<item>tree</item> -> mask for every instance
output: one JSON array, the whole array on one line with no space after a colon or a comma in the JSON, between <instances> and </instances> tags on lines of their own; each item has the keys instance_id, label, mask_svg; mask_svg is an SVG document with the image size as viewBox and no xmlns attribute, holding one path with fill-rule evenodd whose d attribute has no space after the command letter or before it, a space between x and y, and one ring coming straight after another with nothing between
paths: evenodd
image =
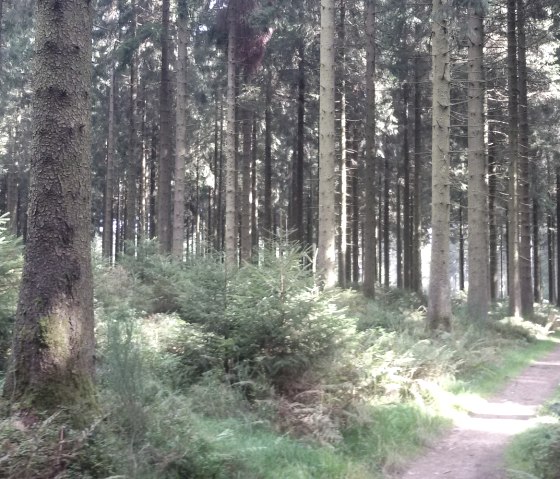
<instances>
[{"instance_id":1,"label":"tree","mask_svg":"<svg viewBox=\"0 0 560 479\"><path fill-rule=\"evenodd\" d=\"M433 0L432 21L432 192L432 233L430 279L428 298L428 329L434 330L440 327L450 330L451 310L449 275L449 263L450 169L449 157L450 141L450 55L448 10L449 6L448 0Z\"/></svg>"},{"instance_id":2,"label":"tree","mask_svg":"<svg viewBox=\"0 0 560 479\"><path fill-rule=\"evenodd\" d=\"M335 47L334 43L335 33L335 0L321 0L320 69L320 103L319 140L319 212L317 268L318 283L323 287L328 288L335 286L337 278L336 273L335 244L336 222L335 197Z\"/></svg>"},{"instance_id":3,"label":"tree","mask_svg":"<svg viewBox=\"0 0 560 479\"><path fill-rule=\"evenodd\" d=\"M62 404L73 405L94 400L94 337L93 294L90 249L90 107L92 9L90 0L61 1L57 0L39 0L37 6L35 69L33 83L33 135L28 233L23 275L16 317L11 364L4 388L5 396L42 409L48 409Z\"/></svg>"},{"instance_id":4,"label":"tree","mask_svg":"<svg viewBox=\"0 0 560 479\"><path fill-rule=\"evenodd\" d=\"M376 109L375 96L375 26L376 4L375 0L367 0L366 7L366 122L366 152L365 181L365 202L368 207L368 213L364 219L363 291L365 296L373 299L375 295L375 283L377 274L376 253L376 237L375 206L376 202L375 189L376 153L375 148Z\"/></svg>"},{"instance_id":5,"label":"tree","mask_svg":"<svg viewBox=\"0 0 560 479\"><path fill-rule=\"evenodd\" d=\"M169 55L170 51L169 42L170 0L163 0L162 5L161 59L160 109L160 144L157 210L157 234L160 246L162 252L170 252L172 240L171 209L172 149L172 116L171 83L169 64Z\"/></svg>"},{"instance_id":6,"label":"tree","mask_svg":"<svg viewBox=\"0 0 560 479\"><path fill-rule=\"evenodd\" d=\"M187 153L187 80L188 56L188 42L189 38L187 0L178 0L177 36L178 50L177 77L176 135L175 180L174 194L172 252L174 257L180 260L183 258L183 246L185 229L184 225L185 205L185 168Z\"/></svg>"},{"instance_id":7,"label":"tree","mask_svg":"<svg viewBox=\"0 0 560 479\"><path fill-rule=\"evenodd\" d=\"M485 92L483 78L483 58L484 26L483 22L484 8L479 0L472 0L468 8L468 170L469 174L468 195L468 218L469 222L468 255L469 286L468 293L468 311L471 318L483 320L487 319L489 300L489 257L488 234L488 218L484 127L484 102Z\"/></svg>"}]
</instances>

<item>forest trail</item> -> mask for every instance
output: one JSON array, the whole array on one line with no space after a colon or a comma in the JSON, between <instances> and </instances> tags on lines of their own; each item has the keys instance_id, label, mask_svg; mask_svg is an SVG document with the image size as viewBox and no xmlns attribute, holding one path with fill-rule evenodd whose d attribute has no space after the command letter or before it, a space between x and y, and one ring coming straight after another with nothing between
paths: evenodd
<instances>
[{"instance_id":1,"label":"forest trail","mask_svg":"<svg viewBox=\"0 0 560 479\"><path fill-rule=\"evenodd\" d=\"M462 479L508 479L504 460L504 453L507 445L511 438L534 425L537 409L553 395L560 383L560 346L540 360L535 361L516 378L511 381L497 394L470 411L467 416L455 422L453 429L442 439L434 444L424 455L415 460L401 473L393 477L401 479L426 479L437 478Z\"/></svg>"}]
</instances>

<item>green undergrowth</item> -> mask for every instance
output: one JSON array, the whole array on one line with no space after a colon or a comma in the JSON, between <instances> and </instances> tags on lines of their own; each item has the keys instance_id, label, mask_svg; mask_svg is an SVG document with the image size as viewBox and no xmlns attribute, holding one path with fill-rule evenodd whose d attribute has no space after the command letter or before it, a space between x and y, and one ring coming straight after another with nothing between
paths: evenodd
<instances>
[{"instance_id":1,"label":"green undergrowth","mask_svg":"<svg viewBox=\"0 0 560 479\"><path fill-rule=\"evenodd\" d=\"M538 413L538 420L539 424L515 437L508 447L506 454L506 459L509 479L558 479L560 469L560 389L558 389L554 397L541 408Z\"/></svg>"},{"instance_id":2,"label":"green undergrowth","mask_svg":"<svg viewBox=\"0 0 560 479\"><path fill-rule=\"evenodd\" d=\"M428 334L425 329L425 299L410 293L380 290L377 301L366 301L358 291L317 291L305 254L286 245L274 245L260 256L259 265L247 265L226 279L220 258L210 256L180 265L155 253L154 244L146 243L136 256L125 257L116 268L98 262L95 268L98 363L99 417L84 429L74 429L63 410L53 414L18 412L0 422L0 478L135 478L376 479L396 470L443 431L469 395L491 392L522 367L552 346L543 333L548 311L538 311L534 323L507 320L498 306L487 324L472 324L464 314L464 300L457 299L452 333Z\"/></svg>"}]
</instances>

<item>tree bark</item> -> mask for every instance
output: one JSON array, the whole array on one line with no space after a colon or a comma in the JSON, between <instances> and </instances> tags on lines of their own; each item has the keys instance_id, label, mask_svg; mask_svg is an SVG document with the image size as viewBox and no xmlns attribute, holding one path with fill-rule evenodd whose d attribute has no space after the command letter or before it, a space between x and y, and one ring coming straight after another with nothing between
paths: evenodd
<instances>
[{"instance_id":1,"label":"tree bark","mask_svg":"<svg viewBox=\"0 0 560 479\"><path fill-rule=\"evenodd\" d=\"M335 0L321 0L320 71L320 99L319 148L319 218L317 265L316 264L317 282L322 288L333 288L337 282L335 240L336 228L335 187L335 47L334 43L335 33Z\"/></svg>"},{"instance_id":2,"label":"tree bark","mask_svg":"<svg viewBox=\"0 0 560 479\"><path fill-rule=\"evenodd\" d=\"M519 76L518 80L519 96L519 191L520 199L519 203L520 215L519 273L520 277L521 299L521 313L523 317L529 317L534 313L533 294L533 281L531 263L531 219L529 161L529 123L528 119L526 43L525 24L525 0L517 0L518 24L518 68Z\"/></svg>"},{"instance_id":3,"label":"tree bark","mask_svg":"<svg viewBox=\"0 0 560 479\"><path fill-rule=\"evenodd\" d=\"M172 206L171 199L172 159L172 117L171 80L169 66L170 46L169 48L170 0L162 0L161 61L160 108L160 128L158 181L157 216L157 234L161 252L166 253L171 252L172 237L171 218L171 210Z\"/></svg>"},{"instance_id":4,"label":"tree bark","mask_svg":"<svg viewBox=\"0 0 560 479\"><path fill-rule=\"evenodd\" d=\"M403 287L406 289L411 289L412 283L412 250L411 237L412 239L411 224L410 183L410 162L409 139L409 86L406 82L403 86L403 152L403 199L402 203L403 211Z\"/></svg>"},{"instance_id":5,"label":"tree bark","mask_svg":"<svg viewBox=\"0 0 560 479\"><path fill-rule=\"evenodd\" d=\"M113 254L113 216L114 178L114 161L115 143L114 126L115 114L114 110L115 102L115 88L116 76L113 66L111 69L111 76L109 88L109 99L107 149L107 157L105 187L103 235L102 246L103 256L111 261Z\"/></svg>"},{"instance_id":6,"label":"tree bark","mask_svg":"<svg viewBox=\"0 0 560 479\"><path fill-rule=\"evenodd\" d=\"M55 0L43 0L36 3L36 52L33 82L33 136L27 241L23 273L15 324L11 363L3 391L6 397L41 410L51 410L62 405L89 407L95 402L93 379L94 373L94 337L93 290L90 251L90 209L91 205L90 146L91 139L90 110L92 6L89 0L62 2Z\"/></svg>"},{"instance_id":7,"label":"tree bark","mask_svg":"<svg viewBox=\"0 0 560 479\"><path fill-rule=\"evenodd\" d=\"M500 274L498 268L498 225L497 220L496 205L498 197L497 158L497 138L494 118L489 119L489 134L488 157L488 185L489 193L488 198L489 220L489 273L490 283L489 288L491 301L496 301L498 297Z\"/></svg>"},{"instance_id":8,"label":"tree bark","mask_svg":"<svg viewBox=\"0 0 560 479\"><path fill-rule=\"evenodd\" d=\"M508 232L508 282L509 304L509 315L516 317L521 317L521 286L520 282L519 245L519 166L518 143L518 82L516 20L516 0L508 0L508 30L507 34L508 46L508 54L507 58L508 68L508 97L509 129L508 133L509 165Z\"/></svg>"},{"instance_id":9,"label":"tree bark","mask_svg":"<svg viewBox=\"0 0 560 479\"><path fill-rule=\"evenodd\" d=\"M448 24L448 0L433 0L432 41L432 86L433 92L432 109L432 234L430 280L428 296L428 329L433 330L440 328L450 330L451 306L449 275L449 226L450 204L450 164L449 160L450 134L450 51Z\"/></svg>"},{"instance_id":10,"label":"tree bark","mask_svg":"<svg viewBox=\"0 0 560 479\"><path fill-rule=\"evenodd\" d=\"M252 150L252 111L246 106L240 107L242 134L243 139L242 144L242 150L241 167L242 181L240 194L241 204L241 223L240 246L240 254L241 264L251 262L252 248L251 215L252 210L251 199L251 172Z\"/></svg>"},{"instance_id":11,"label":"tree bark","mask_svg":"<svg viewBox=\"0 0 560 479\"><path fill-rule=\"evenodd\" d=\"M178 0L177 33L177 46L178 50L177 75L176 133L175 178L174 189L173 214L172 256L180 262L183 258L183 250L185 231L185 167L187 160L187 118L188 108L187 104L188 98L187 76L188 62L188 43L189 39L188 22L188 9L187 0Z\"/></svg>"},{"instance_id":12,"label":"tree bark","mask_svg":"<svg viewBox=\"0 0 560 479\"><path fill-rule=\"evenodd\" d=\"M376 0L366 0L366 23L365 27L366 33L366 132L365 173L364 177L365 185L365 203L367 207L364 212L364 222L363 239L364 243L363 254L363 293L368 298L375 298L375 284L377 273L376 248L376 220L375 216L376 204L375 178L376 172L376 144L375 140L376 118L375 84L376 40Z\"/></svg>"},{"instance_id":13,"label":"tree bark","mask_svg":"<svg viewBox=\"0 0 560 479\"><path fill-rule=\"evenodd\" d=\"M265 103L265 140L264 163L264 194L263 217L263 230L265 238L270 238L272 231L272 144L272 83L272 72L270 68L267 75Z\"/></svg>"},{"instance_id":14,"label":"tree bark","mask_svg":"<svg viewBox=\"0 0 560 479\"><path fill-rule=\"evenodd\" d=\"M237 185L236 176L236 130L235 126L236 114L236 59L235 50L237 34L237 0L232 0L228 5L228 43L227 78L227 100L226 135L224 179L225 187L225 234L224 241L226 269L230 271L237 267L237 237L236 204Z\"/></svg>"},{"instance_id":15,"label":"tree bark","mask_svg":"<svg viewBox=\"0 0 560 479\"><path fill-rule=\"evenodd\" d=\"M483 70L484 66L483 58L484 52L483 47L484 39L483 8L479 5L469 7L468 12L469 37L468 42L468 177L468 260L469 284L467 306L470 319L487 321L489 304L489 262L487 189L486 180L486 168L484 128L485 124L484 113L484 99L485 95Z\"/></svg>"},{"instance_id":16,"label":"tree bark","mask_svg":"<svg viewBox=\"0 0 560 479\"><path fill-rule=\"evenodd\" d=\"M414 64L414 79L415 83L414 96L414 179L413 236L413 274L412 289L418 293L422 292L422 269L421 246L421 238L422 234L421 225L421 189L422 141L421 92L420 59L416 58Z\"/></svg>"}]
</instances>

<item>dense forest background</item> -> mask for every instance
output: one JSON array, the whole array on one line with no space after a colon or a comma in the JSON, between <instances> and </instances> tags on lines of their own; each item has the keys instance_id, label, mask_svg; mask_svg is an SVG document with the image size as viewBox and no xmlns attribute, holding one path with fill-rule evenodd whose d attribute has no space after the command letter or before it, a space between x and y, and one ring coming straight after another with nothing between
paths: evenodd
<instances>
[{"instance_id":1,"label":"dense forest background","mask_svg":"<svg viewBox=\"0 0 560 479\"><path fill-rule=\"evenodd\" d=\"M92 234L104 255L113 261L144 239L158 237L163 251L174 251L177 256L203 255L232 243L241 261L258 260L258 249L268 237L285 237L312 248L319 238L319 136L320 6L318 2L241 2L235 14L234 93L228 93L228 31L233 15L221 2L186 2L172 5L139 1L98 1L94 25ZM339 285L359 284L369 243L374 246L377 283L421 291L428 283L431 224L431 116L430 5L380 2L375 7L375 95L375 133L373 157L368 157L367 136L366 60L365 3L345 1L336 4L334 40L336 70L335 111L336 120L334 169L331 180L335 196L336 259ZM507 19L508 2L491 2L485 6L484 95L488 195L487 218L491 299L507 297L509 200L511 118L509 87L520 100L515 128L520 131L519 203L522 291L533 290L533 298L557 301L558 280L557 190L558 6L545 0L520 5L512 28ZM25 239L30 145L30 86L33 44L33 1L23 1L4 4L2 106L3 168L0 209L10 213L12 230ZM449 20L451 96L449 237L452 242L450 280L455 291L469 287L469 258L468 155L468 1L446 5ZM519 86L511 86L508 77L508 32L515 32ZM375 163L373 202L365 202L367 162ZM374 236L364 234L369 217L375 219ZM229 125L228 102L235 102L235 121ZM235 219L226 234L228 204Z\"/></svg>"},{"instance_id":2,"label":"dense forest background","mask_svg":"<svg viewBox=\"0 0 560 479\"><path fill-rule=\"evenodd\" d=\"M0 317L0 479L92 477L177 478L375 478L395 473L459 411L470 411L471 395L491 393L532 359L553 348L560 293L560 7L555 0L434 0L430 3L383 0L96 0L0 0L0 213ZM557 477L559 421L527 438L518 455L527 474L542 471L543 479Z\"/></svg>"}]
</instances>

